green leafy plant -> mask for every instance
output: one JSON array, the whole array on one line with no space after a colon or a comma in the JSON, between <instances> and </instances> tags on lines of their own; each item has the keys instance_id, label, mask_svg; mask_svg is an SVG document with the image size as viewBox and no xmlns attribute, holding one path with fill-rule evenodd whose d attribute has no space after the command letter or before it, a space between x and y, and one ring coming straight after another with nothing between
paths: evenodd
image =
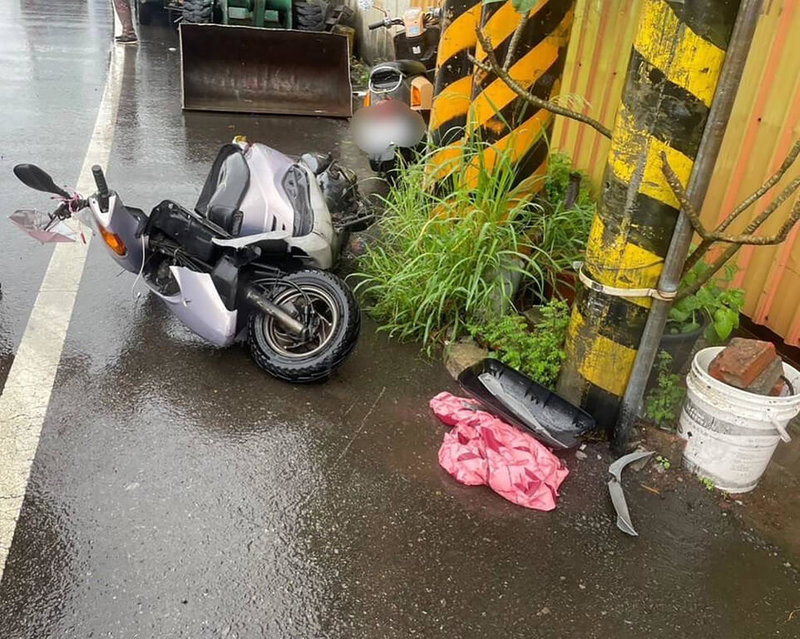
<instances>
[{"instance_id":1,"label":"green leafy plant","mask_svg":"<svg viewBox=\"0 0 800 639\"><path fill-rule=\"evenodd\" d=\"M525 14L529 13L534 7L538 4L539 0L512 0L512 5L515 10L520 13ZM506 0L483 0L483 4L492 4L500 2L504 2Z\"/></svg>"},{"instance_id":2,"label":"green leafy plant","mask_svg":"<svg viewBox=\"0 0 800 639\"><path fill-rule=\"evenodd\" d=\"M485 153L488 145L469 138L448 177L438 177L438 184L446 183L450 188L436 188L432 175L439 175L428 163L434 151L398 168L395 183L384 201L384 213L378 225L379 238L359 260L357 289L367 311L383 324L380 328L401 339L419 339L428 350L437 342L458 337L470 325L480 325L488 319L513 311L513 297L518 285L544 290L546 283L552 283L584 250L592 214L563 210L554 215L516 189L517 174L512 145L503 150ZM468 188L460 176L469 171L472 179Z\"/></svg>"},{"instance_id":3,"label":"green leafy plant","mask_svg":"<svg viewBox=\"0 0 800 639\"><path fill-rule=\"evenodd\" d=\"M554 387L562 365L566 357L564 346L569 318L569 308L563 301L553 300L538 309L540 317L531 330L525 317L517 315L510 315L491 320L479 325L470 325L469 330L476 341L490 349L492 356L549 388Z\"/></svg>"},{"instance_id":4,"label":"green leafy plant","mask_svg":"<svg viewBox=\"0 0 800 639\"><path fill-rule=\"evenodd\" d=\"M710 492L714 490L715 489L715 485L713 481L710 478L702 477L701 476L700 481L706 489Z\"/></svg>"},{"instance_id":5,"label":"green leafy plant","mask_svg":"<svg viewBox=\"0 0 800 639\"><path fill-rule=\"evenodd\" d=\"M512 0L512 6L517 12L525 14L531 11L537 5L539 0Z\"/></svg>"},{"instance_id":6,"label":"green leafy plant","mask_svg":"<svg viewBox=\"0 0 800 639\"><path fill-rule=\"evenodd\" d=\"M668 470L671 468L671 464L670 460L666 457L658 455L660 456L656 456L655 460L664 470Z\"/></svg>"},{"instance_id":7,"label":"green leafy plant","mask_svg":"<svg viewBox=\"0 0 800 639\"><path fill-rule=\"evenodd\" d=\"M744 302L744 293L742 289L726 287L735 273L735 267L728 265L723 276L707 282L695 293L678 300L671 308L667 324L667 331L674 334L691 332L706 325L704 336L712 344L721 343L727 340L739 325L739 314ZM703 278L710 267L704 262L699 262L684 277L680 287L691 287L699 278Z\"/></svg>"},{"instance_id":8,"label":"green leafy plant","mask_svg":"<svg viewBox=\"0 0 800 639\"><path fill-rule=\"evenodd\" d=\"M686 391L683 385L681 376L671 372L672 356L661 350L658 355L657 369L658 373L656 386L649 391L645 399L645 414L660 428L667 430L673 429L679 411L685 397Z\"/></svg>"}]
</instances>

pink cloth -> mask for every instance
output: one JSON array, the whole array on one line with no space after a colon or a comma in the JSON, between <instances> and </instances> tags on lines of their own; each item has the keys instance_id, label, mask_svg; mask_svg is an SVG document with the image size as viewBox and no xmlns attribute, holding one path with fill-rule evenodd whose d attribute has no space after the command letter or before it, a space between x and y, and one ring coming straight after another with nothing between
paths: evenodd
<instances>
[{"instance_id":1,"label":"pink cloth","mask_svg":"<svg viewBox=\"0 0 800 639\"><path fill-rule=\"evenodd\" d=\"M472 408L469 400L443 392L434 397L430 402L430 407L441 421L455 428L445 434L438 456L440 465L460 483L468 485L486 485L511 502L529 508L546 511L555 509L559 487L569 472L559 459L535 439L486 412Z\"/></svg>"}]
</instances>

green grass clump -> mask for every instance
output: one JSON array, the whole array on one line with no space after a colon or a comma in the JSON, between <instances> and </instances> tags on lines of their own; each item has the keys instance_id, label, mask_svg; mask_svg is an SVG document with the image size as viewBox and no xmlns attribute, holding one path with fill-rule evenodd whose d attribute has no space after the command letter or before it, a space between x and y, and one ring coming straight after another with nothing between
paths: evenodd
<instances>
[{"instance_id":1,"label":"green grass clump","mask_svg":"<svg viewBox=\"0 0 800 639\"><path fill-rule=\"evenodd\" d=\"M554 284L558 273L569 268L573 260L582 254L594 209L546 207L515 190L515 166L509 151L495 154L492 167L485 165L484 144L468 140L457 166L471 168L474 183L470 189L462 185L463 173L450 173L446 188L433 184L429 156L398 168L393 188L384 200L384 213L379 225L379 241L360 258L357 290L361 295L366 310L382 324L382 329L401 339L418 340L429 350L435 343L464 334L468 325L477 326L514 310L513 298L520 285L543 292L546 284Z\"/></svg>"}]
</instances>

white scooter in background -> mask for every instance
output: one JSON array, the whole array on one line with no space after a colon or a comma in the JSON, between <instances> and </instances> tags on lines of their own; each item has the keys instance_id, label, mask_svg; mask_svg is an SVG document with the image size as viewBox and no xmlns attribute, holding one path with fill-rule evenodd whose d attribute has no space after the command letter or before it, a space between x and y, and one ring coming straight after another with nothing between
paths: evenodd
<instances>
[{"instance_id":1,"label":"white scooter in background","mask_svg":"<svg viewBox=\"0 0 800 639\"><path fill-rule=\"evenodd\" d=\"M370 71L368 88L362 107L353 118L352 128L355 142L368 156L371 169L380 174L389 174L396 165L398 155L408 160L425 135L433 99L433 81L440 36L439 19L441 10L437 8L425 9L413 7L405 11L402 18L393 18L371 0L359 0L359 7L363 10L374 8L384 13L384 19L369 25L370 30L402 25L403 29L393 35L394 60L378 63Z\"/></svg>"}]
</instances>

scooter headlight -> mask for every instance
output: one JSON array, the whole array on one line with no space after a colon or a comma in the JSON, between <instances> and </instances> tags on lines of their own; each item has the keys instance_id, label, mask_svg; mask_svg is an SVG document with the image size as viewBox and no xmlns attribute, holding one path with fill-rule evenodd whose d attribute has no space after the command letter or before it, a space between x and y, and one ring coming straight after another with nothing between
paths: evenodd
<instances>
[{"instance_id":1,"label":"scooter headlight","mask_svg":"<svg viewBox=\"0 0 800 639\"><path fill-rule=\"evenodd\" d=\"M125 256L127 252L126 246L118 235L106 229L102 226L98 224L100 234L107 246L117 255L121 257Z\"/></svg>"}]
</instances>

